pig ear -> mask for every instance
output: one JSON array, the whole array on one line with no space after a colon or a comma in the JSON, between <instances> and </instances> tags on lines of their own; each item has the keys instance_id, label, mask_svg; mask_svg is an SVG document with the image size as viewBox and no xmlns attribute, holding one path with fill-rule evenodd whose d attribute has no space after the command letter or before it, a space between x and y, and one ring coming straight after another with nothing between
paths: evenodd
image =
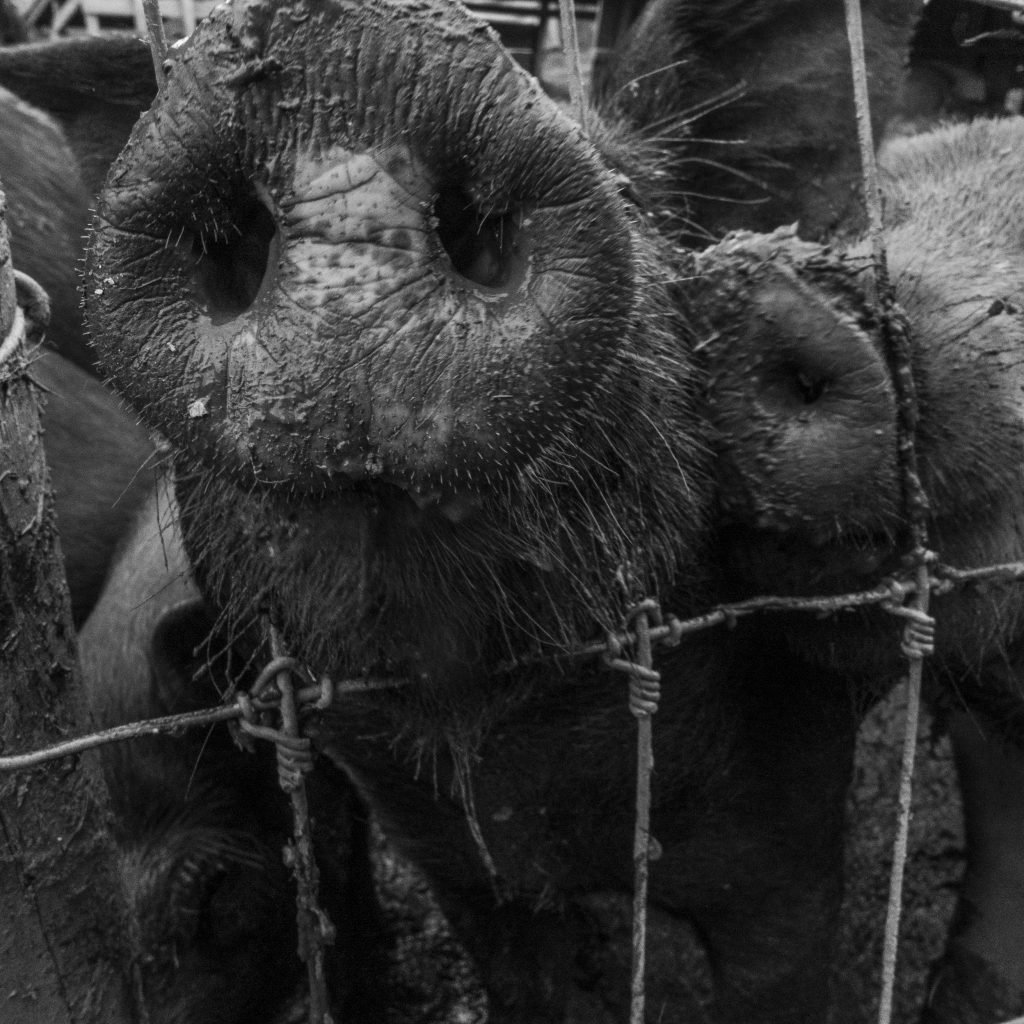
<instances>
[{"instance_id":1,"label":"pig ear","mask_svg":"<svg viewBox=\"0 0 1024 1024\"><path fill-rule=\"evenodd\" d=\"M140 40L126 36L69 39L0 49L0 85L30 104L50 114L60 124L77 159L84 182L92 197L99 193L109 167L123 147L138 116L149 106L158 91L149 47Z\"/></svg>"},{"instance_id":2,"label":"pig ear","mask_svg":"<svg viewBox=\"0 0 1024 1024\"><path fill-rule=\"evenodd\" d=\"M164 611L154 625L147 653L154 695L165 713L177 713L217 703L219 696L206 676L200 672L204 660L204 650L214 624L202 599L196 598L184 601Z\"/></svg>"}]
</instances>

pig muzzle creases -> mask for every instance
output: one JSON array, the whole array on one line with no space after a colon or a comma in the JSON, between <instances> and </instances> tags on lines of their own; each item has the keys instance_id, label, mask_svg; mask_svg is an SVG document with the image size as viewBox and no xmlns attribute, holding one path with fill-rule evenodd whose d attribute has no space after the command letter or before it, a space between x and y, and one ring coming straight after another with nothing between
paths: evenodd
<instances>
[{"instance_id":1,"label":"pig muzzle creases","mask_svg":"<svg viewBox=\"0 0 1024 1024\"><path fill-rule=\"evenodd\" d=\"M88 259L87 310L98 348L116 386L174 443L201 453L208 463L248 483L284 484L314 496L375 477L405 488L419 502L465 508L468 496L513 476L554 437L584 429L587 412L637 314L632 217L596 150L503 50L489 29L460 8L438 3L290 4L258 0L226 4L185 46L156 105L143 117L107 182ZM161 310L156 331L148 313Z\"/></svg>"}]
</instances>

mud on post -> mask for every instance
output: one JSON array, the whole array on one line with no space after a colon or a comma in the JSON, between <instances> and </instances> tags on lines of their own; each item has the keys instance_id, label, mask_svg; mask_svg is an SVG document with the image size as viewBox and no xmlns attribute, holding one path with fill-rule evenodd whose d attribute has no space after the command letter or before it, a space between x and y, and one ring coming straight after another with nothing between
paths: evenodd
<instances>
[{"instance_id":1,"label":"mud on post","mask_svg":"<svg viewBox=\"0 0 1024 1024\"><path fill-rule=\"evenodd\" d=\"M68 765L54 764L19 777L0 777L0 916L6 923L0 942L0 987L4 992L4 1019L12 1024L35 1024L42 1019L60 1024L128 1024L131 1018L123 969L127 959L120 943L122 912L113 895L113 849L104 818L102 783L85 771L68 771ZM0 749L43 743L56 732L74 732L79 725L79 700L74 633L39 426L40 391L32 378L32 363L49 321L49 301L40 286L12 266L0 191Z\"/></svg>"}]
</instances>

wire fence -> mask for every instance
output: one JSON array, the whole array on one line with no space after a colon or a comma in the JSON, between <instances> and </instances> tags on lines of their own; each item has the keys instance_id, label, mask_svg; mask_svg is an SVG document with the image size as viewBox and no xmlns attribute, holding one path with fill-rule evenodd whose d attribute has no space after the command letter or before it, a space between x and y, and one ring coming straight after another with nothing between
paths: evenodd
<instances>
[{"instance_id":1,"label":"wire fence","mask_svg":"<svg viewBox=\"0 0 1024 1024\"><path fill-rule=\"evenodd\" d=\"M281 786L292 799L296 834L304 840L291 846L290 862L301 881L298 908L302 950L307 951L311 1014L309 1024L326 1024L327 993L322 961L323 945L330 942L334 932L316 897L316 867L308 837L311 826L302 794L304 774L313 768L309 740L301 738L301 721L356 694L392 690L414 684L409 679L360 677L336 680L327 675L316 676L299 660L280 653L280 640L273 640L277 654L260 673L248 691L237 693L231 702L174 715L142 720L96 731L37 750L0 756L0 772L21 771L108 744L159 735L180 735L183 731L223 723L237 723L248 736L276 744ZM647 888L652 757L651 752L652 719L660 696L660 676L653 664L656 650L677 647L688 638L719 627L729 627L749 615L809 613L819 617L875 606L908 620L901 646L916 665L930 650L932 635L920 615L908 615L907 601L920 593L921 581L909 577L885 579L873 588L844 594L808 597L767 595L713 607L701 615L683 619L662 612L653 598L639 604L629 613L634 625L553 659L579 661L600 658L608 669L628 676L628 706L638 721L636 826L634 840L635 867L631 1022L643 1022L645 987ZM912 700L908 705L900 789L900 823L896 836L887 917L880 1019L890 1019L896 965L895 944L898 933L899 882L906 862L912 767L906 762L917 736L917 711ZM937 563L930 564L925 585L930 594L944 595L962 587L985 582L1011 584L1024 580L1024 561L963 570ZM276 711L287 724L278 728L264 723ZM540 659L501 665L506 673Z\"/></svg>"},{"instance_id":2,"label":"wire fence","mask_svg":"<svg viewBox=\"0 0 1024 1024\"><path fill-rule=\"evenodd\" d=\"M638 723L636 822L634 837L633 959L630 1024L643 1024L646 920L652 754L652 717L657 709L661 685L653 654L660 648L677 646L690 636L757 614L809 613L821 616L858 608L879 607L906 620L901 648L909 661L907 711L900 778L900 816L896 831L885 934L878 1022L891 1022L903 873L905 869L923 658L934 648L934 622L928 614L929 597L981 582L1014 584L1024 580L1024 561L957 569L939 562L927 549L928 503L917 473L914 439L917 415L910 361L910 326L893 301L887 277L881 214L870 127L859 0L845 0L875 273L875 296L885 347L898 398L898 421L905 519L911 535L908 575L884 579L870 589L842 594L800 597L767 595L709 608L704 614L684 619L664 613L653 597L632 609L620 631L571 652L504 663L498 670L506 672L542 660L602 659L609 670L623 672L629 679L629 706ZM22 771L107 744L233 722L247 735L276 744L281 786L291 797L295 834L290 857L297 882L300 948L307 963L310 988L310 1024L328 1024L331 1019L323 965L323 947L333 939L333 928L317 902L317 877L303 777L313 767L309 740L300 735L303 720L348 696L409 685L409 681L389 678L332 679L328 675L315 676L300 660L284 655L279 638L268 628L274 657L247 692L236 693L231 702L195 711L134 722L94 732L38 750L0 756L0 772ZM574 31L573 0L559 0L573 103L586 130L580 55ZM143 0L157 78L163 81L167 54L158 0ZM989 5L1024 14L1024 0L985 0ZM279 728L266 724L270 714L280 715ZM1024 1024L1024 1016L1005 1023Z\"/></svg>"}]
</instances>

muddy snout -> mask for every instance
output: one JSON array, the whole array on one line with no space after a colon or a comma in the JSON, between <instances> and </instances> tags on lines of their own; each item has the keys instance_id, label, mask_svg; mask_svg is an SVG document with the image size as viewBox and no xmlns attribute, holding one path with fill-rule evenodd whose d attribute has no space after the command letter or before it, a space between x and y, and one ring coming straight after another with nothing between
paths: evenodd
<instances>
[{"instance_id":1,"label":"muddy snout","mask_svg":"<svg viewBox=\"0 0 1024 1024\"><path fill-rule=\"evenodd\" d=\"M700 304L709 328L701 350L707 362L709 413L718 454L722 510L729 521L758 529L799 534L820 545L849 533L888 534L894 527L899 498L896 464L896 405L891 381L866 309L849 284L854 276L805 243L793 242L797 256L765 249L762 242L738 250L730 239L700 255Z\"/></svg>"},{"instance_id":2,"label":"muddy snout","mask_svg":"<svg viewBox=\"0 0 1024 1024\"><path fill-rule=\"evenodd\" d=\"M448 2L358 4L235 0L191 38L154 107L138 125L104 193L89 256L89 317L97 324L96 345L119 389L173 440L246 483L281 484L318 496L370 479L405 488L420 497L461 495L517 473L550 439L572 430L635 316L634 261L627 210L597 151L504 51L486 24ZM172 311L158 333L137 318L143 306Z\"/></svg>"}]
</instances>

